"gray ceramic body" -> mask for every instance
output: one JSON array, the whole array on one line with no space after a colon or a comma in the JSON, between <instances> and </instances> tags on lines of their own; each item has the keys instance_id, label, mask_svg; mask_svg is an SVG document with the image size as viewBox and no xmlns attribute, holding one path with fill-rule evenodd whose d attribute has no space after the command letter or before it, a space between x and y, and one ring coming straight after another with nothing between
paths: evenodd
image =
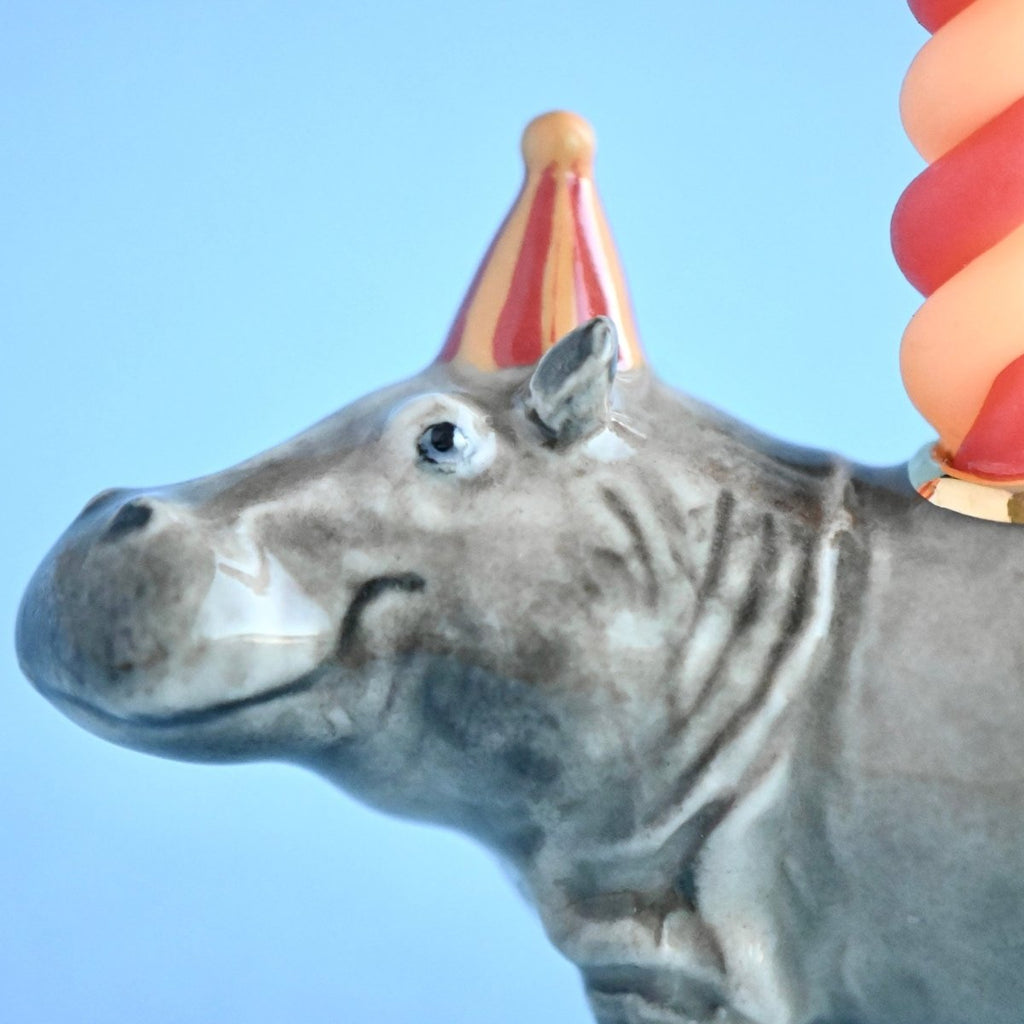
<instances>
[{"instance_id":1,"label":"gray ceramic body","mask_svg":"<svg viewBox=\"0 0 1024 1024\"><path fill-rule=\"evenodd\" d=\"M442 364L341 411L295 439L223 474L157 490L100 494L61 539L33 578L18 620L19 653L27 675L66 714L108 740L153 753L196 760L293 759L384 810L464 829L488 845L515 870L557 946L579 965L601 1024L707 1021L787 1024L1017 1024L1024 1012L1024 643L1017 629L1021 533L931 507L911 490L902 467L881 472L775 443L665 387L645 368L611 381L609 352L597 345L546 368L485 374Z\"/></svg>"}]
</instances>

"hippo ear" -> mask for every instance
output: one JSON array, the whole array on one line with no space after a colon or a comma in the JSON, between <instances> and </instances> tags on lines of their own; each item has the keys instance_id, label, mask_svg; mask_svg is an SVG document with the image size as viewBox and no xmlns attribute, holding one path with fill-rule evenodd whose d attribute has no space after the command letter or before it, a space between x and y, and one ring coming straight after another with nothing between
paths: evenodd
<instances>
[{"instance_id":1,"label":"hippo ear","mask_svg":"<svg viewBox=\"0 0 1024 1024\"><path fill-rule=\"evenodd\" d=\"M529 383L527 404L538 422L553 439L561 443L566 443L591 434L605 426L609 419L609 399L617 364L618 344L615 326L608 317L596 317L565 335L540 360Z\"/></svg>"}]
</instances>

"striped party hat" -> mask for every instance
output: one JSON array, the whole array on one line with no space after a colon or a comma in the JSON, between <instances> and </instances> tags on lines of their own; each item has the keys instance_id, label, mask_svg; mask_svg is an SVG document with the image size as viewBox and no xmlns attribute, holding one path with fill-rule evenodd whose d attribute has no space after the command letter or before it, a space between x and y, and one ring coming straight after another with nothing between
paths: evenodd
<instances>
[{"instance_id":1,"label":"striped party hat","mask_svg":"<svg viewBox=\"0 0 1024 1024\"><path fill-rule=\"evenodd\" d=\"M524 184L511 210L488 249L451 328L439 359L465 364L486 371L533 364L565 334L596 315L608 316L617 326L619 341L619 370L626 370L644 363L625 281L593 180L594 132L588 123L573 113L557 111L536 117L523 132L522 149L526 173Z\"/></svg>"}]
</instances>

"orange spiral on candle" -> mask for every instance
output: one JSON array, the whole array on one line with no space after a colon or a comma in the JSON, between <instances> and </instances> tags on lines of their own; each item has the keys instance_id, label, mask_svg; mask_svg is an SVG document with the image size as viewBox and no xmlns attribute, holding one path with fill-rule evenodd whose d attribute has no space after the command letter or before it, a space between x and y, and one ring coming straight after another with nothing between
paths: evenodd
<instances>
[{"instance_id":1,"label":"orange spiral on candle","mask_svg":"<svg viewBox=\"0 0 1024 1024\"><path fill-rule=\"evenodd\" d=\"M901 97L901 112L908 136L930 165L907 189L896 206L892 226L893 251L904 274L927 298L904 332L901 366L908 395L940 435L936 456L953 474L989 482L1024 481L1024 0L909 0L912 11L933 35L910 66Z\"/></svg>"}]
</instances>

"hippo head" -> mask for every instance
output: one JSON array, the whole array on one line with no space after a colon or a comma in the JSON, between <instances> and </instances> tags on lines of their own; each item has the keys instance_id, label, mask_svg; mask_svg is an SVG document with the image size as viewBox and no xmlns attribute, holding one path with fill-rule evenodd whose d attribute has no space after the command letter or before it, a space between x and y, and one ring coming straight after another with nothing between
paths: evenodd
<instances>
[{"instance_id":1,"label":"hippo head","mask_svg":"<svg viewBox=\"0 0 1024 1024\"><path fill-rule=\"evenodd\" d=\"M617 347L612 322L599 317L571 332L532 369L483 374L446 363L355 403L283 445L220 475L148 491L106 491L91 501L40 567L24 600L17 631L25 673L70 717L115 742L162 754L202 759L280 757L310 763L383 808L460 825L514 846L537 840L538 795L549 796L551 808L596 780L589 770L611 751L566 756L597 734L582 726L595 712L592 678L624 670L635 655L606 630L625 588L649 585L622 570L633 544L627 497L612 499L612 483L598 481L617 463L628 462L639 440L613 392ZM650 644L650 629L637 622L635 643ZM608 489L597 505L607 522L595 524L592 498ZM607 535L596 557L593 538Z\"/></svg>"}]
</instances>

